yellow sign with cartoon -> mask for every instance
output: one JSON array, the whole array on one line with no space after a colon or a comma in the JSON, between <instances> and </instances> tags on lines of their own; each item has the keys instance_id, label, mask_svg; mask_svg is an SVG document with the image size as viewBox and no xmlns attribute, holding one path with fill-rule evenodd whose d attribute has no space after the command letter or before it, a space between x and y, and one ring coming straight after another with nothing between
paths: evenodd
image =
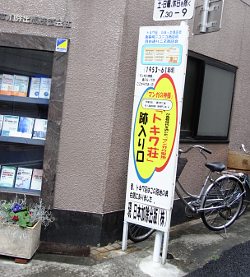
<instances>
[{"instance_id":1,"label":"yellow sign with cartoon","mask_svg":"<svg viewBox=\"0 0 250 277\"><path fill-rule=\"evenodd\" d=\"M177 129L178 115L177 97L174 82L169 74L162 74L156 83L155 87L148 88L144 93L139 103L136 115L133 138L134 159L137 175L141 182L146 183L151 178L155 171L160 172L166 167L172 152Z\"/></svg>"}]
</instances>

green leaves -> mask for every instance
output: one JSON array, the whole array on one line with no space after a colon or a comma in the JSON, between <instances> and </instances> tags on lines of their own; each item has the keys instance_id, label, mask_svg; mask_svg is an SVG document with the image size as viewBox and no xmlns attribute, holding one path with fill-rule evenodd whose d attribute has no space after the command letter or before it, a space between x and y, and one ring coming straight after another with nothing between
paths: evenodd
<instances>
[{"instance_id":1,"label":"green leaves","mask_svg":"<svg viewBox=\"0 0 250 277\"><path fill-rule=\"evenodd\" d=\"M0 221L4 223L10 224L14 224L18 225L23 228L29 227L33 226L39 221L46 227L55 220L52 215L51 211L46 209L42 202L42 199L39 200L39 203L35 203L28 205L26 201L26 196L24 199L20 199L16 198L14 201L0 200Z\"/></svg>"},{"instance_id":2,"label":"green leaves","mask_svg":"<svg viewBox=\"0 0 250 277\"><path fill-rule=\"evenodd\" d=\"M26 210L21 210L23 211L15 212L10 212L10 216L14 222L15 223L19 225L19 226L24 228L28 227L32 227L31 218L31 217L28 211Z\"/></svg>"}]
</instances>

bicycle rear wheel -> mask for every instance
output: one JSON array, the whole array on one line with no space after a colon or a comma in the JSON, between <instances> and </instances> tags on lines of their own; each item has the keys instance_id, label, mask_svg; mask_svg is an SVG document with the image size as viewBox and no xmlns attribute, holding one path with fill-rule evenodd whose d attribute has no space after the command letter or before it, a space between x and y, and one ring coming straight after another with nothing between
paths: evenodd
<instances>
[{"instance_id":1,"label":"bicycle rear wheel","mask_svg":"<svg viewBox=\"0 0 250 277\"><path fill-rule=\"evenodd\" d=\"M236 219L241 211L243 200L244 195L244 191L241 182L234 178L229 176L225 176L217 181L208 189L204 198L201 206L203 210L201 213L201 218L206 227L214 231L218 231L226 228L230 226Z\"/></svg>"},{"instance_id":2,"label":"bicycle rear wheel","mask_svg":"<svg viewBox=\"0 0 250 277\"><path fill-rule=\"evenodd\" d=\"M243 200L242 208L241 209L238 216L239 217L246 212L247 209L250 202L250 190L247 184L245 184L245 188L246 194Z\"/></svg>"},{"instance_id":3,"label":"bicycle rear wheel","mask_svg":"<svg viewBox=\"0 0 250 277\"><path fill-rule=\"evenodd\" d=\"M149 228L142 226L130 223L129 222L128 229L128 235L129 239L130 239L134 242L140 242L146 240L154 231L154 229Z\"/></svg>"},{"instance_id":4,"label":"bicycle rear wheel","mask_svg":"<svg viewBox=\"0 0 250 277\"><path fill-rule=\"evenodd\" d=\"M239 217L243 214L244 214L248 206L248 202L244 200L242 206L242 207L239 213L238 217Z\"/></svg>"}]
</instances>

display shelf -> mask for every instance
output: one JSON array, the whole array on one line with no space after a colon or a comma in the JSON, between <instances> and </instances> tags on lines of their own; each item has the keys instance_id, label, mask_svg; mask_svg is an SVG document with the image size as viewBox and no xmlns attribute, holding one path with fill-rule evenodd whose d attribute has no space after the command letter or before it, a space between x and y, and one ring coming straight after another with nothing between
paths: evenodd
<instances>
[{"instance_id":1,"label":"display shelf","mask_svg":"<svg viewBox=\"0 0 250 277\"><path fill-rule=\"evenodd\" d=\"M18 169L22 167L29 169L35 170L39 169L43 170L43 164L45 151L45 147L48 142L44 139L34 139L29 137L45 138L47 124L49 119L50 99L46 98L36 98L37 94L41 97L52 97L53 101L57 101L61 103L61 91L59 95L53 94L51 83L54 69L56 69L56 74L61 71L64 64L61 59L57 65L57 53L51 48L46 46L42 37L37 38L36 36L30 36L14 39L15 36L7 35L12 42L15 42L15 47L8 47L14 43L3 45L4 37L0 40L0 72L4 77L0 86L0 111L2 127L0 129L0 150L1 154L0 159L0 180L2 185L5 184L1 178L4 174L4 166L15 167L17 176ZM37 197L41 194L41 190L25 189L21 189L17 187L8 187L0 186L0 194L24 194ZM50 122L58 120L58 112L50 112ZM63 74L57 77L57 81L64 84ZM50 175L55 174L54 163L48 171L52 170ZM56 136L56 144L60 136ZM22 179L22 171L18 176ZM8 171L5 167L5 171L8 176ZM32 186L32 188L40 188L37 186ZM41 188L43 181L40 177L41 183ZM49 139L50 143L55 141ZM37 78L37 83L33 78ZM55 41L53 38L53 46ZM46 172L45 176L49 175ZM24 179L26 174L23 174ZM20 45L19 40L22 42Z\"/></svg>"},{"instance_id":2,"label":"display shelf","mask_svg":"<svg viewBox=\"0 0 250 277\"><path fill-rule=\"evenodd\" d=\"M36 139L32 139L19 137L14 137L0 136L0 142L4 142L17 143L23 144L36 145L41 145L41 146L45 145L45 140Z\"/></svg>"},{"instance_id":3,"label":"display shelf","mask_svg":"<svg viewBox=\"0 0 250 277\"><path fill-rule=\"evenodd\" d=\"M0 187L0 194L1 192L3 193L7 193L22 194L34 196L40 196L41 192L36 190L24 189L11 188Z\"/></svg>"},{"instance_id":4,"label":"display shelf","mask_svg":"<svg viewBox=\"0 0 250 277\"><path fill-rule=\"evenodd\" d=\"M49 99L40 98L36 98L24 97L16 96L0 95L0 101L9 102L23 103L28 104L48 105L49 103Z\"/></svg>"}]
</instances>

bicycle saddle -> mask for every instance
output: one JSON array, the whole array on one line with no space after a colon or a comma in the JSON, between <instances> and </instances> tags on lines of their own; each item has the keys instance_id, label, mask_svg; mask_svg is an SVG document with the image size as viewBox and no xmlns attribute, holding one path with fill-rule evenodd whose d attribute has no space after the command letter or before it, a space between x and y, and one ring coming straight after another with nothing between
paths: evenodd
<instances>
[{"instance_id":1,"label":"bicycle saddle","mask_svg":"<svg viewBox=\"0 0 250 277\"><path fill-rule=\"evenodd\" d=\"M226 167L223 163L219 162L213 162L211 163L206 163L205 166L211 170L213 172L222 172Z\"/></svg>"}]
</instances>

